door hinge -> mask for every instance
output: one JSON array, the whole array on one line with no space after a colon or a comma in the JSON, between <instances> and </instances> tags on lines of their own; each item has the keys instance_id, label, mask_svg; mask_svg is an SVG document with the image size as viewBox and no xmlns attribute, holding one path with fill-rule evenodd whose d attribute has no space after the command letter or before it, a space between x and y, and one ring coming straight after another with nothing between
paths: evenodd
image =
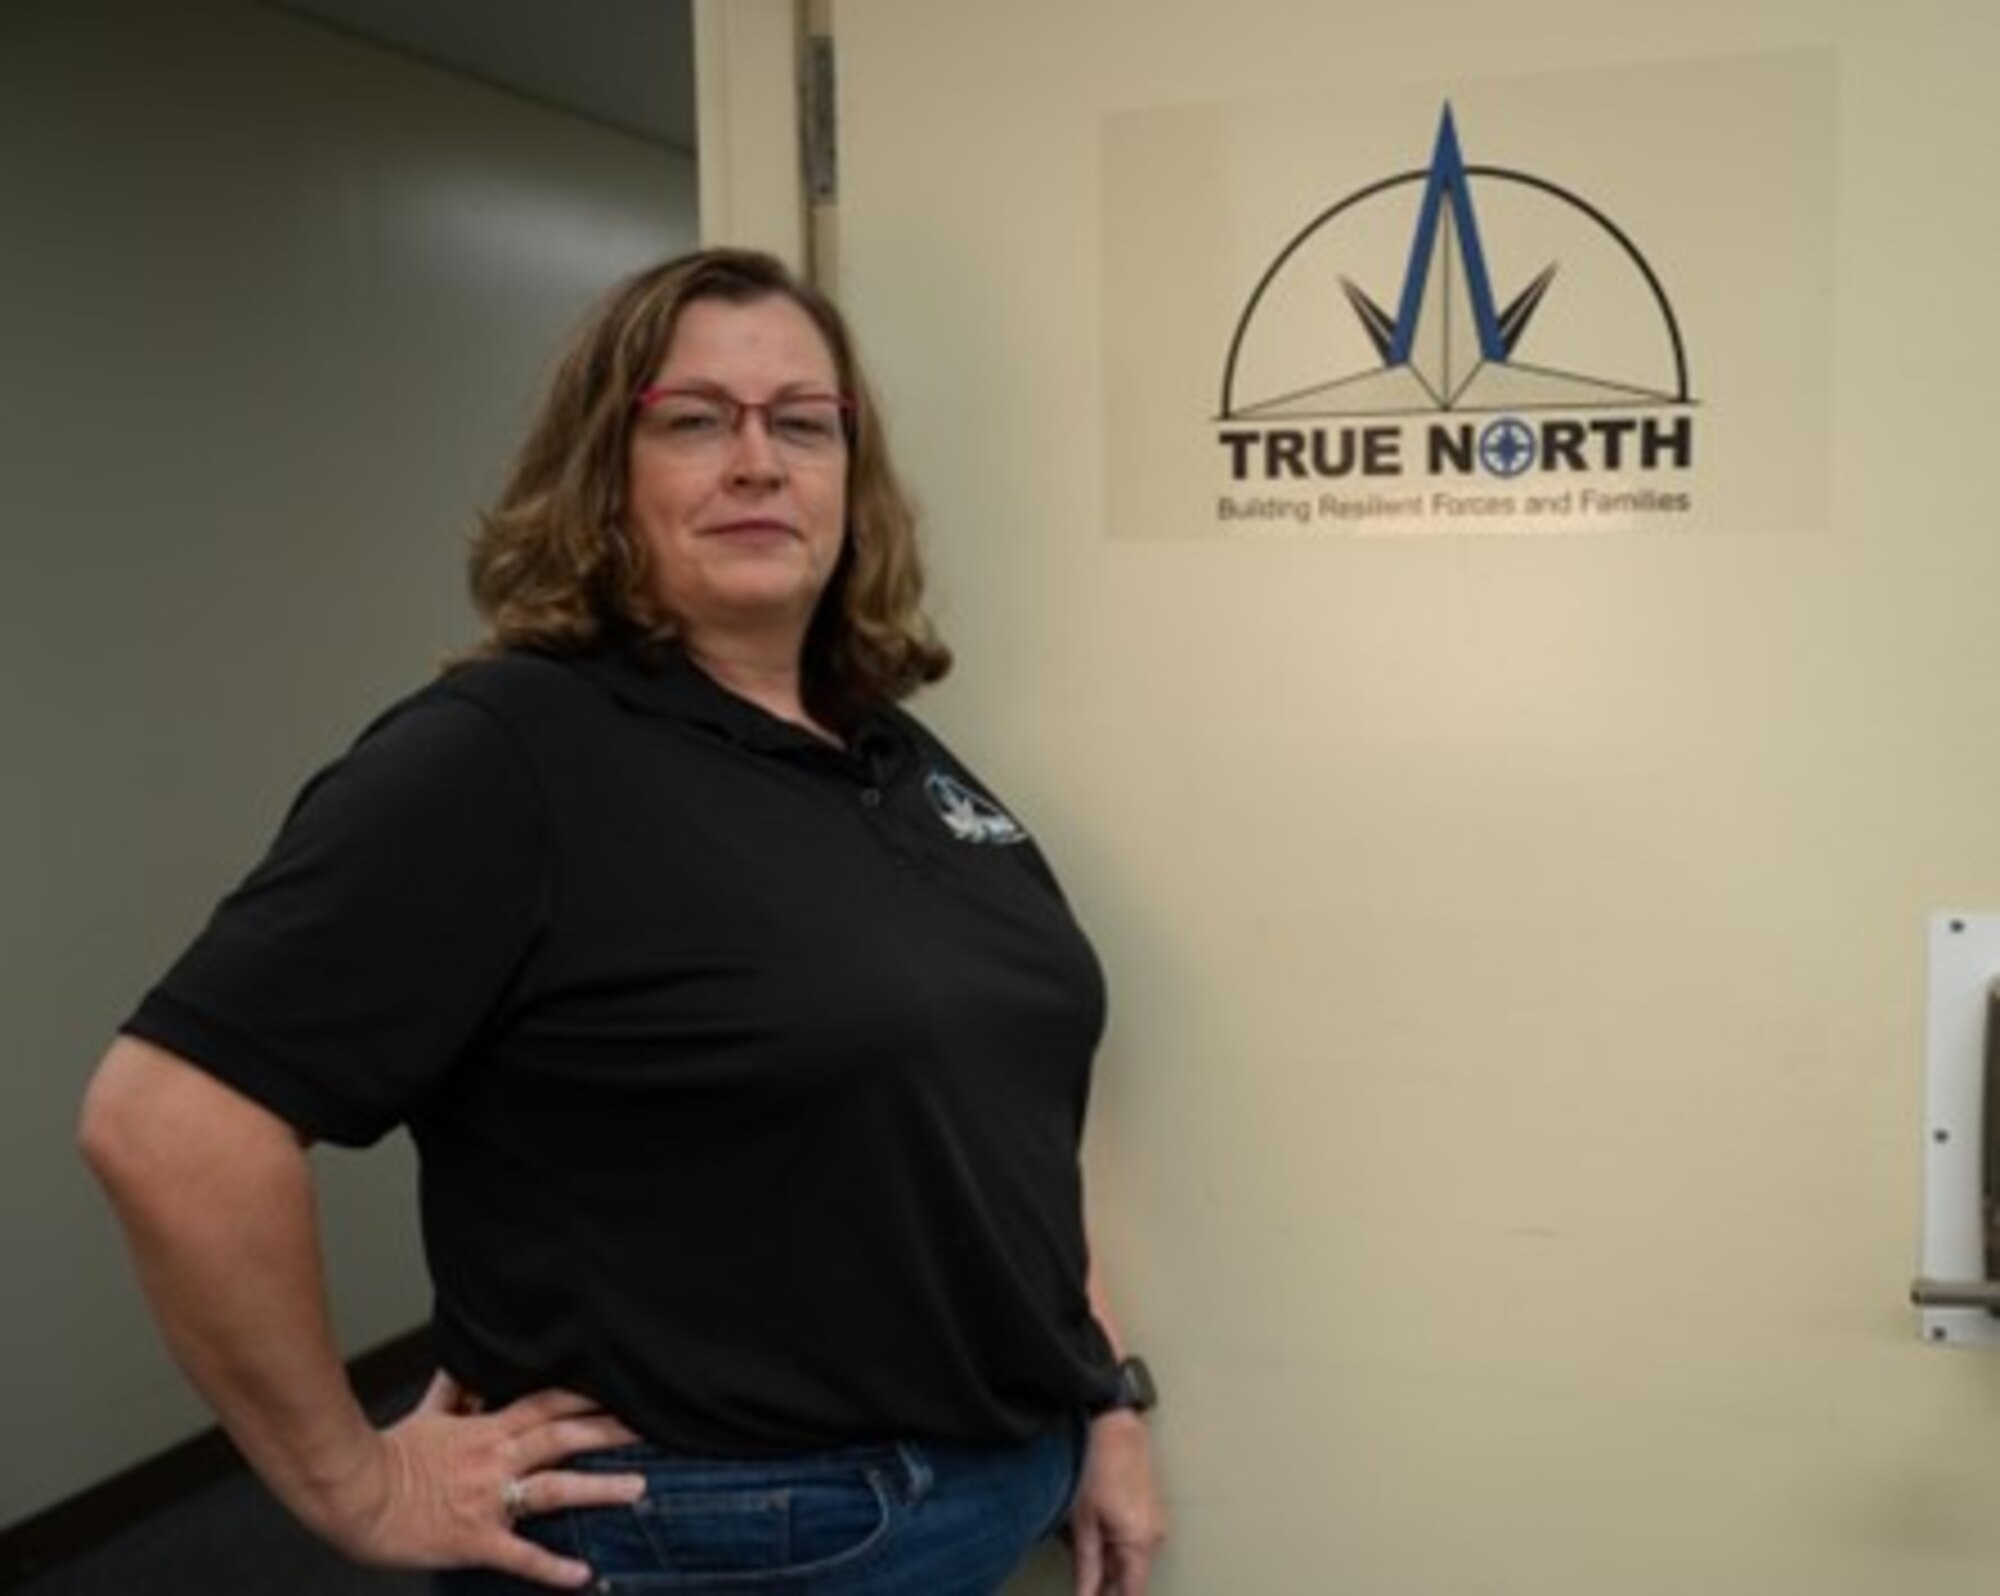
<instances>
[{"instance_id":1,"label":"door hinge","mask_svg":"<svg viewBox=\"0 0 2000 1596\"><path fill-rule=\"evenodd\" d=\"M836 203L838 190L837 119L834 39L827 33L808 33L803 42L800 93L801 142L806 203L816 208Z\"/></svg>"}]
</instances>

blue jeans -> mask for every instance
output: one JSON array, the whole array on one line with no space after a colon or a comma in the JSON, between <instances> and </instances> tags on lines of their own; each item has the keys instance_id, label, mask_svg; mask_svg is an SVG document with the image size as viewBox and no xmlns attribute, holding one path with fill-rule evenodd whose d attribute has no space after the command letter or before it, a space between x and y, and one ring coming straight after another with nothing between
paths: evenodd
<instances>
[{"instance_id":1,"label":"blue jeans","mask_svg":"<svg viewBox=\"0 0 2000 1596\"><path fill-rule=\"evenodd\" d=\"M1081 1422L1020 1446L964 1447L909 1443L851 1448L769 1460L690 1459L641 1444L582 1455L563 1467L646 1474L647 1494L631 1507L566 1510L521 1520L519 1531L560 1554L587 1561L597 1578L588 1589L606 1596L761 1596L993 1596L1039 1542L1062 1525L1075 1492L1082 1462L1084 1429ZM524 1596L549 1589L490 1572L465 1569L436 1575L436 1596Z\"/></svg>"}]
</instances>

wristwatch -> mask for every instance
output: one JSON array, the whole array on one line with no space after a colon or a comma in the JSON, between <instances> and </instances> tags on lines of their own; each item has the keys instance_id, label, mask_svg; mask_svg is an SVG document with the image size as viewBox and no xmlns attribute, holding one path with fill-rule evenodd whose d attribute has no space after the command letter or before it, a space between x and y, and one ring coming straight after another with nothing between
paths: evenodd
<instances>
[{"instance_id":1,"label":"wristwatch","mask_svg":"<svg viewBox=\"0 0 2000 1596\"><path fill-rule=\"evenodd\" d=\"M1113 1390L1089 1408L1089 1417L1094 1418L1121 1410L1143 1415L1158 1404L1158 1392L1149 1367L1139 1356L1126 1356L1119 1361L1115 1372L1116 1382Z\"/></svg>"}]
</instances>

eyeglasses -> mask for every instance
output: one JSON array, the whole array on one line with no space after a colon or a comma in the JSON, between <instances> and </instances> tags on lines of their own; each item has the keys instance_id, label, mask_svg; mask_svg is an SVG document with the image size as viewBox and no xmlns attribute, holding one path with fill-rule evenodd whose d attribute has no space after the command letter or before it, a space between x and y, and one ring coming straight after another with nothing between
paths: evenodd
<instances>
[{"instance_id":1,"label":"eyeglasses","mask_svg":"<svg viewBox=\"0 0 2000 1596\"><path fill-rule=\"evenodd\" d=\"M668 385L645 388L634 397L633 409L669 448L695 458L717 453L739 436L749 414L760 414L768 440L786 454L803 458L829 457L845 450L854 404L850 396L828 393L794 393L763 402L748 402L720 388Z\"/></svg>"}]
</instances>

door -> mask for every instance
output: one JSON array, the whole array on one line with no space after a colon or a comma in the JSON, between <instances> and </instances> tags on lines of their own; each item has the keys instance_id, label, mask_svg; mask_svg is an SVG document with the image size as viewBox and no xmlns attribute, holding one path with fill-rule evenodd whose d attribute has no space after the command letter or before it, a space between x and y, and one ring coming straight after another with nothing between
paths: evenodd
<instances>
[{"instance_id":1,"label":"door","mask_svg":"<svg viewBox=\"0 0 2000 1596\"><path fill-rule=\"evenodd\" d=\"M1925 923L1934 906L2000 902L1999 634L1983 611L2000 556L1982 511L1984 380L2000 347L1983 261L2000 239L1979 194L1996 174L1978 74L2000 44L2000 13L1933 0L1895 8L1807 3L1352 7L1297 0L1206 6L1139 0L837 0L838 277L926 512L938 615L962 665L924 706L1039 832L1109 964L1114 1008L1089 1140L1096 1230L1129 1331L1162 1379L1158 1434L1178 1531L1156 1582L1164 1592L1398 1596L1966 1591L2000 1565L1989 1356L1925 1349L1902 1297L1917 1245ZM1273 301L1280 271L1373 205L1379 221L1300 320L1431 383L1424 416L1321 407L1275 460L1224 438L1231 343ZM1642 461L1641 411L1523 387L1481 410L1451 408L1471 348L1488 367L1630 385L1667 429ZM1471 440L1530 448L1534 472L1420 455L1430 428L1475 415ZM1306 331L1268 356L1314 390L1327 368ZM1134 429L1183 380L1180 433ZM1054 1559L1024 1589L1066 1590ZM1582 324L1597 370L1562 344ZM1461 512L1434 493L1510 503Z\"/></svg>"}]
</instances>

